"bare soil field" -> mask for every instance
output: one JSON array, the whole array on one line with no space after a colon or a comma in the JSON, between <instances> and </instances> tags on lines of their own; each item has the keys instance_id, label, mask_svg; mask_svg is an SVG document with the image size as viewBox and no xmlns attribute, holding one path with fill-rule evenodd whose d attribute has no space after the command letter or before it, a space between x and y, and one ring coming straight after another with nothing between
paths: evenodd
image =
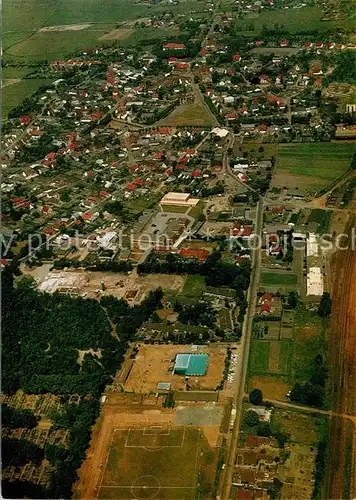
<instances>
[{"instance_id":1,"label":"bare soil field","mask_svg":"<svg viewBox=\"0 0 356 500\"><path fill-rule=\"evenodd\" d=\"M306 193L312 191L310 190L316 191L324 186L323 183L318 182L314 183L314 179L309 177L309 178L302 175L293 174L281 171L275 171L272 178L271 187L280 187L288 189L297 189L302 193Z\"/></svg>"},{"instance_id":2,"label":"bare soil field","mask_svg":"<svg viewBox=\"0 0 356 500\"><path fill-rule=\"evenodd\" d=\"M39 30L41 32L54 32L75 31L80 31L89 28L91 25L91 23L82 23L84 24L79 24L61 25L57 25L44 27Z\"/></svg>"},{"instance_id":3,"label":"bare soil field","mask_svg":"<svg viewBox=\"0 0 356 500\"><path fill-rule=\"evenodd\" d=\"M259 47L251 50L250 52L254 54L268 54L272 53L278 55L291 55L296 53L300 50L298 48L294 48L274 47Z\"/></svg>"},{"instance_id":4,"label":"bare soil field","mask_svg":"<svg viewBox=\"0 0 356 500\"><path fill-rule=\"evenodd\" d=\"M68 291L75 289L79 295L94 298L99 298L106 295L111 295L118 298L125 298L129 303L134 304L140 303L148 292L156 289L160 287L167 290L179 291L183 286L186 277L180 275L154 274L155 275L138 276L136 270L129 274L109 272L89 272L77 270L71 270L67 271L61 271L49 272L45 276L41 276L40 290L54 291L59 288L62 290L68 289Z\"/></svg>"},{"instance_id":5,"label":"bare soil field","mask_svg":"<svg viewBox=\"0 0 356 500\"><path fill-rule=\"evenodd\" d=\"M113 30L108 33L104 34L103 36L98 39L100 40L122 40L126 39L133 33L133 29L125 28L119 28Z\"/></svg>"},{"instance_id":6,"label":"bare soil field","mask_svg":"<svg viewBox=\"0 0 356 500\"><path fill-rule=\"evenodd\" d=\"M172 384L172 390L183 390L185 386L184 376L174 374L169 369L173 367L176 354L181 353L197 353L191 347L191 345L148 345L142 344L136 357L135 361L125 385L125 391L146 394L156 391L157 382L167 382ZM190 376L189 380L189 384L192 390L215 389L222 379L224 366L226 355L226 347L215 345L210 345L200 349L200 351L209 354L209 363L206 375L197 377Z\"/></svg>"},{"instance_id":7,"label":"bare soil field","mask_svg":"<svg viewBox=\"0 0 356 500\"><path fill-rule=\"evenodd\" d=\"M338 277L334 282L332 295L333 307L329 335L329 352L330 360L329 389L332 402L332 409L337 412L356 416L356 268L356 251L350 248L336 254L333 267L333 275ZM344 418L334 418L330 420L327 462L325 477L325 497L330 498L354 498L356 494L356 429L354 424L350 437L349 421ZM349 221L347 234L350 234L352 227L355 227L355 216Z\"/></svg>"},{"instance_id":8,"label":"bare soil field","mask_svg":"<svg viewBox=\"0 0 356 500\"><path fill-rule=\"evenodd\" d=\"M292 388L292 385L288 383L282 377L264 376L254 376L249 379L249 392L254 388L258 388L262 391L263 395L266 399L273 399L288 402L286 395Z\"/></svg>"}]
</instances>

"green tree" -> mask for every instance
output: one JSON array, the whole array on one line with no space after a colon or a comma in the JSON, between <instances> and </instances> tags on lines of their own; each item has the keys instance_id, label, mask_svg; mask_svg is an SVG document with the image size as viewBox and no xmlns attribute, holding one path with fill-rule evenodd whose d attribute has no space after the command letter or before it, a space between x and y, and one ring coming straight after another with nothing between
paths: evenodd
<instances>
[{"instance_id":1,"label":"green tree","mask_svg":"<svg viewBox=\"0 0 356 500\"><path fill-rule=\"evenodd\" d=\"M332 302L330 294L328 292L324 292L321 299L318 310L318 315L323 318L326 318L330 316L332 308Z\"/></svg>"},{"instance_id":2,"label":"green tree","mask_svg":"<svg viewBox=\"0 0 356 500\"><path fill-rule=\"evenodd\" d=\"M248 410L245 414L243 418L244 423L248 426L250 427L254 427L258 425L259 423L259 418L258 414L254 411L252 410Z\"/></svg>"},{"instance_id":3,"label":"green tree","mask_svg":"<svg viewBox=\"0 0 356 500\"><path fill-rule=\"evenodd\" d=\"M262 403L263 399L263 395L261 390L257 388L254 388L249 394L249 399L250 403L255 405L259 405Z\"/></svg>"},{"instance_id":4,"label":"green tree","mask_svg":"<svg viewBox=\"0 0 356 500\"><path fill-rule=\"evenodd\" d=\"M288 306L292 309L296 309L299 303L299 296L297 291L290 291L288 297Z\"/></svg>"}]
</instances>

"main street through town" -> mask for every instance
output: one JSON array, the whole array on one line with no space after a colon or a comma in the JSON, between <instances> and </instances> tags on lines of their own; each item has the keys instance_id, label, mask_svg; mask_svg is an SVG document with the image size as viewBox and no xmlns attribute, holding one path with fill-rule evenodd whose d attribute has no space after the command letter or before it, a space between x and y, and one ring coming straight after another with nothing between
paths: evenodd
<instances>
[{"instance_id":1,"label":"main street through town","mask_svg":"<svg viewBox=\"0 0 356 500\"><path fill-rule=\"evenodd\" d=\"M255 244L252 253L252 269L250 285L247 299L248 304L243 327L243 332L241 340L241 354L235 370L236 391L233 406L236 412L233 428L228 441L228 445L227 458L223 472L221 484L221 491L219 497L222 500L228 500L230 496L234 468L238 446L239 431L242 417L242 406L245 393L245 386L247 374L253 319L257 297L258 287L260 277L261 265L261 246L259 243L262 233L263 209L263 199L260 197L257 207L255 230Z\"/></svg>"}]
</instances>

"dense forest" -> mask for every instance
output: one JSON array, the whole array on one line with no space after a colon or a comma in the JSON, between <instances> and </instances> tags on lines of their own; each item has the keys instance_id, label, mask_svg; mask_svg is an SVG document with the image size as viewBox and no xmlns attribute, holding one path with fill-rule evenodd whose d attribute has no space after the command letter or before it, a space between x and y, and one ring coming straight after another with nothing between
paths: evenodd
<instances>
[{"instance_id":1,"label":"dense forest","mask_svg":"<svg viewBox=\"0 0 356 500\"><path fill-rule=\"evenodd\" d=\"M80 394L82 398L79 404L66 404L62 410L54 416L54 427L69 429L69 448L47 446L43 449L25 440L7 439L2 448L3 465L21 465L30 461L40 461L45 457L56 467L48 490L19 481L12 482L3 481L3 494L10 498L22 498L25 493L32 498L70 498L72 485L77 476L76 472L84 458L90 439L91 428L99 413L99 396L123 361L129 340L133 338L138 328L160 307L163 294L160 289L149 293L147 298L138 306L131 307L124 301L108 296L99 301L58 294L49 295L36 291L28 280L21 278L14 287L14 278L6 269L2 274L2 365L3 369L2 386L3 393L12 394L20 388L28 393L44 393L49 392L60 395L63 401L68 401L70 394ZM36 417L30 411L19 411L3 406L3 424L11 428L24 427L31 428L37 425ZM78 363L78 351L93 349L99 356L85 353L82 363Z\"/></svg>"}]
</instances>

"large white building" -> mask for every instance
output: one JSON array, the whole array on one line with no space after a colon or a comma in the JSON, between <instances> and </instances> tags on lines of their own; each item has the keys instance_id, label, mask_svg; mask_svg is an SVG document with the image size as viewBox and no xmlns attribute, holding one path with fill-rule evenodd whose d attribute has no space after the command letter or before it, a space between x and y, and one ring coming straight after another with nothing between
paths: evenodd
<instances>
[{"instance_id":1,"label":"large white building","mask_svg":"<svg viewBox=\"0 0 356 500\"><path fill-rule=\"evenodd\" d=\"M323 275L321 271L320 267L310 267L307 276L307 296L322 296L324 291L323 279Z\"/></svg>"}]
</instances>

